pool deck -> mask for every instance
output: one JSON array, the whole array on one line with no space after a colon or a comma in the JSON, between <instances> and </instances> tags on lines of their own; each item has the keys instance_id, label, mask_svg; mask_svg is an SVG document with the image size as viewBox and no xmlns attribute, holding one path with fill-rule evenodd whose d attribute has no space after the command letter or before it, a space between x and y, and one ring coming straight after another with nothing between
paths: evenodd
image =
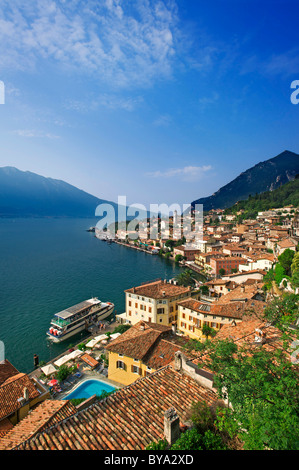
<instances>
[{"instance_id":1,"label":"pool deck","mask_svg":"<svg viewBox=\"0 0 299 470\"><path fill-rule=\"evenodd\" d=\"M104 375L108 373L106 366L103 372L104 374L96 370L89 369L80 359L80 356L77 361L78 365L78 371L82 374L80 378L77 379L75 383L71 384L66 379L63 384L63 391L52 395L52 399L60 400L63 399L78 387L84 381L92 379L99 380L103 382L116 388L120 388L124 387L124 385L109 379ZM114 322L106 326L104 330L94 329L92 334L76 345L73 349L77 349L78 344L85 343L85 344L95 337L102 333L102 334L113 331L115 327L119 325L119 322ZM44 387L48 388L46 384L44 384L40 377L42 374L41 367L39 367L30 373L29 372L28 376L35 379L40 382L41 382ZM99 349L93 349L86 351L92 356L97 357L105 351L103 346ZM61 354L42 366L52 364L60 358L68 353L68 349Z\"/></svg>"}]
</instances>

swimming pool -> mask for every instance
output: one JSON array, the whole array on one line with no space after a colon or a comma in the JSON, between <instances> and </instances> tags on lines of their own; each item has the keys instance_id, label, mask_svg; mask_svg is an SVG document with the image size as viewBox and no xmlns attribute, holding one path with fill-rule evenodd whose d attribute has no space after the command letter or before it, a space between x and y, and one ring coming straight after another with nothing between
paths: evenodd
<instances>
[{"instance_id":1,"label":"swimming pool","mask_svg":"<svg viewBox=\"0 0 299 470\"><path fill-rule=\"evenodd\" d=\"M86 380L77 386L71 393L64 397L65 400L76 398L89 398L94 395L101 395L102 391L111 392L116 388L100 380L94 379L90 379Z\"/></svg>"}]
</instances>

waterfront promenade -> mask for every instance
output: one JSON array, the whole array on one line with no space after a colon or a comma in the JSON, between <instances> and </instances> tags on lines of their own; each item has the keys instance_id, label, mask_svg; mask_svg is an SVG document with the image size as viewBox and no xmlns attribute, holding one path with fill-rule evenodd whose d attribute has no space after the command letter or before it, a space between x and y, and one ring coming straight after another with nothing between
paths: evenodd
<instances>
[{"instance_id":1,"label":"waterfront promenade","mask_svg":"<svg viewBox=\"0 0 299 470\"><path fill-rule=\"evenodd\" d=\"M99 378L103 381L118 388L123 385L116 382L113 382L107 378L104 374L100 373L97 370L87 369L86 364L80 363L80 356L77 363L78 364L78 370L82 375L81 380L76 383L77 387L78 383L89 378ZM90 335L85 338L75 345L72 349L76 350L81 343L86 344L98 335L103 334L110 332L111 333L114 331L115 327L119 325L119 323L113 320L112 322L101 322L106 326L101 329L98 327L94 326ZM42 375L41 367L44 367L54 363L67 354L69 354L69 347L65 351L41 366L39 366L29 373L28 376L37 380L39 380ZM92 357L97 356L97 357L104 353L104 346L100 347L102 348L96 350L96 354L92 349L88 352ZM61 399L66 393L58 395L57 398ZM71 393L71 390L68 390L67 393Z\"/></svg>"}]
</instances>

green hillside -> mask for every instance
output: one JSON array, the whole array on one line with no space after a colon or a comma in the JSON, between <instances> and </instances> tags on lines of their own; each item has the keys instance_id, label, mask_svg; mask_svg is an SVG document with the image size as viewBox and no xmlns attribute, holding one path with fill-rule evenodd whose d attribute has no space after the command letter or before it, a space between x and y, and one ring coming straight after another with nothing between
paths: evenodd
<instances>
[{"instance_id":1,"label":"green hillside","mask_svg":"<svg viewBox=\"0 0 299 470\"><path fill-rule=\"evenodd\" d=\"M292 205L295 207L299 207L299 176L298 174L294 180L272 191L268 191L258 194L249 196L246 200L237 202L235 205L225 210L224 215L233 213L234 214L241 210L245 212L240 216L245 219L255 218L259 212L283 207L288 205Z\"/></svg>"}]
</instances>

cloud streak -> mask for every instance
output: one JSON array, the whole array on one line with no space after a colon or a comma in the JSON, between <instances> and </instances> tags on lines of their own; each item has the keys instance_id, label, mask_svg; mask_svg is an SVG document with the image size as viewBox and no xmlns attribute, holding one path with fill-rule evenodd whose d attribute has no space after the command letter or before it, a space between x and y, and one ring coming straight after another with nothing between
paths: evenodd
<instances>
[{"instance_id":1,"label":"cloud streak","mask_svg":"<svg viewBox=\"0 0 299 470\"><path fill-rule=\"evenodd\" d=\"M62 1L34 0L30 2L2 0L0 10L0 64L2 68L29 70L39 65L40 61L51 60L61 66L87 74L95 74L99 80L113 84L118 87L147 86L155 80L171 76L179 35L177 9L174 0L163 1L145 0L128 1L112 0L101 1L89 0L82 2L78 0Z\"/></svg>"},{"instance_id":2,"label":"cloud streak","mask_svg":"<svg viewBox=\"0 0 299 470\"><path fill-rule=\"evenodd\" d=\"M204 174L212 169L212 165L205 165L203 166L186 166L182 168L174 168L163 171L157 170L159 171L151 172L147 173L147 176L155 178L171 178L178 177L184 181L195 181L201 179Z\"/></svg>"}]
</instances>

